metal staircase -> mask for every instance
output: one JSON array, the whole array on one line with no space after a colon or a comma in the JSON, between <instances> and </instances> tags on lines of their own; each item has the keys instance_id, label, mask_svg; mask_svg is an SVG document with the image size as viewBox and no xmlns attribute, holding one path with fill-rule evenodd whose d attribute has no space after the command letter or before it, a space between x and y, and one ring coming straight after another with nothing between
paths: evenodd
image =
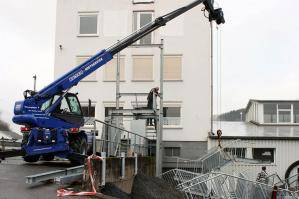
<instances>
[{"instance_id":1,"label":"metal staircase","mask_svg":"<svg viewBox=\"0 0 299 199\"><path fill-rule=\"evenodd\" d=\"M185 193L185 197L189 199L198 198L208 199L212 198L235 199L266 199L270 198L273 190L273 187L270 185L257 182L246 179L241 173L237 176L219 172L212 172L205 174L192 174L189 172L177 169L174 169L162 174L162 179L174 186L177 189ZM289 198L293 199L298 198L297 193L282 188L278 188L277 193L278 198Z\"/></svg>"},{"instance_id":2,"label":"metal staircase","mask_svg":"<svg viewBox=\"0 0 299 199\"><path fill-rule=\"evenodd\" d=\"M259 163L258 161L251 159L247 159L244 157L240 157L238 153L238 152L234 146L239 146L244 144L248 144L249 143L239 140L235 140L225 145L220 147L218 146L212 148L207 151L205 155L198 159L194 160L179 158L177 158L177 167L175 168L179 169L191 171L197 173L207 173L213 171L220 171L222 168L227 167L224 169L228 170L230 169L235 171L234 164L236 163L240 164L241 163L247 163L245 164L254 163Z\"/></svg>"},{"instance_id":3,"label":"metal staircase","mask_svg":"<svg viewBox=\"0 0 299 199\"><path fill-rule=\"evenodd\" d=\"M252 159L246 159L245 156L240 155L240 152L233 147L245 145L240 140L236 140L224 146L211 148L202 158L195 160L191 160L179 158L177 160L177 168L169 171L162 174L161 178L179 190L185 193L186 198L210 198L239 199L266 199L270 198L273 191L274 186L278 186L277 194L277 198L299 198L298 186L298 182L293 179L298 179L298 176L293 176L287 181L292 183L294 187L291 192L288 188L286 181L282 180L276 173L268 176L269 183L267 184L256 182L255 179L251 180L247 177L253 174L249 166L245 171L241 164L247 165L261 163Z\"/></svg>"}]
</instances>

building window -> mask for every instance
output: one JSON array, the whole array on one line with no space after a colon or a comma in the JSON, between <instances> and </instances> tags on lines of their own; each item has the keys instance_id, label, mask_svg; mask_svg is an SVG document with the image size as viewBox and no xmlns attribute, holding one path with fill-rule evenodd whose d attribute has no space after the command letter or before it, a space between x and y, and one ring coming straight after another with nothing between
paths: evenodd
<instances>
[{"instance_id":1,"label":"building window","mask_svg":"<svg viewBox=\"0 0 299 199\"><path fill-rule=\"evenodd\" d=\"M82 36L94 36L98 35L98 15L96 12L92 12L82 13L80 11L79 16L79 35Z\"/></svg>"},{"instance_id":2,"label":"building window","mask_svg":"<svg viewBox=\"0 0 299 199\"><path fill-rule=\"evenodd\" d=\"M293 119L294 123L299 123L299 103L294 103L293 106Z\"/></svg>"},{"instance_id":3,"label":"building window","mask_svg":"<svg viewBox=\"0 0 299 199\"><path fill-rule=\"evenodd\" d=\"M133 81L153 81L153 56L139 56L135 55L137 56L133 56Z\"/></svg>"},{"instance_id":4,"label":"building window","mask_svg":"<svg viewBox=\"0 0 299 199\"><path fill-rule=\"evenodd\" d=\"M163 107L163 123L164 125L179 126L181 123L181 108L179 107Z\"/></svg>"},{"instance_id":5,"label":"building window","mask_svg":"<svg viewBox=\"0 0 299 199\"><path fill-rule=\"evenodd\" d=\"M252 151L253 159L258 160L264 163L274 163L274 157L275 149L273 148L252 148Z\"/></svg>"},{"instance_id":6,"label":"building window","mask_svg":"<svg viewBox=\"0 0 299 199\"><path fill-rule=\"evenodd\" d=\"M279 111L279 123L290 123L291 121L291 112L289 111Z\"/></svg>"},{"instance_id":7,"label":"building window","mask_svg":"<svg viewBox=\"0 0 299 199\"><path fill-rule=\"evenodd\" d=\"M245 158L246 156L246 150L248 149L244 148L225 148L224 151L233 156L237 158Z\"/></svg>"},{"instance_id":8,"label":"building window","mask_svg":"<svg viewBox=\"0 0 299 199\"><path fill-rule=\"evenodd\" d=\"M278 122L281 123L290 123L291 121L291 104L279 104L277 105L278 107Z\"/></svg>"},{"instance_id":9,"label":"building window","mask_svg":"<svg viewBox=\"0 0 299 199\"><path fill-rule=\"evenodd\" d=\"M133 4L143 4L154 3L154 0L133 0Z\"/></svg>"},{"instance_id":10,"label":"building window","mask_svg":"<svg viewBox=\"0 0 299 199\"><path fill-rule=\"evenodd\" d=\"M112 60L107 63L104 67L104 81L116 81L116 75L117 59L115 56ZM125 80L125 59L122 55L120 58L120 80L123 81Z\"/></svg>"},{"instance_id":11,"label":"building window","mask_svg":"<svg viewBox=\"0 0 299 199\"><path fill-rule=\"evenodd\" d=\"M277 105L275 104L264 104L264 123L277 123Z\"/></svg>"},{"instance_id":12,"label":"building window","mask_svg":"<svg viewBox=\"0 0 299 199\"><path fill-rule=\"evenodd\" d=\"M76 59L76 65L78 66L88 60L91 56L77 56ZM96 71L93 72L87 76L83 79L81 81L83 82L86 81L84 82L88 81L86 82L91 81L96 81Z\"/></svg>"},{"instance_id":13,"label":"building window","mask_svg":"<svg viewBox=\"0 0 299 199\"><path fill-rule=\"evenodd\" d=\"M180 55L166 55L168 56L164 56L164 79L167 80L181 80L182 78L182 56Z\"/></svg>"},{"instance_id":14,"label":"building window","mask_svg":"<svg viewBox=\"0 0 299 199\"><path fill-rule=\"evenodd\" d=\"M116 110L116 107L105 107L105 118L109 116L109 111L114 110ZM119 107L120 110L123 110L123 107Z\"/></svg>"},{"instance_id":15,"label":"building window","mask_svg":"<svg viewBox=\"0 0 299 199\"><path fill-rule=\"evenodd\" d=\"M137 12L133 12L133 30L135 31L141 28L151 22L153 18L153 12L149 11L135 11ZM153 33L151 33L141 38L138 42L137 40L137 44L151 44L153 40Z\"/></svg>"},{"instance_id":16,"label":"building window","mask_svg":"<svg viewBox=\"0 0 299 199\"><path fill-rule=\"evenodd\" d=\"M82 108L83 116L88 118L93 117L95 117L95 106L91 106L90 109L91 110L88 110L88 106L84 106L84 105L80 108Z\"/></svg>"},{"instance_id":17,"label":"building window","mask_svg":"<svg viewBox=\"0 0 299 199\"><path fill-rule=\"evenodd\" d=\"M165 156L174 157L179 157L180 155L180 147L165 147L164 150Z\"/></svg>"}]
</instances>

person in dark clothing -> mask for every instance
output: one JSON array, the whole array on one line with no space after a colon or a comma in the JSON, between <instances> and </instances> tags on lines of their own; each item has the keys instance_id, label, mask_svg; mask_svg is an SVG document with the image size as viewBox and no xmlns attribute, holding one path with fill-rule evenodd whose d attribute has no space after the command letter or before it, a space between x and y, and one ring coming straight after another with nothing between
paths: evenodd
<instances>
[{"instance_id":1,"label":"person in dark clothing","mask_svg":"<svg viewBox=\"0 0 299 199\"><path fill-rule=\"evenodd\" d=\"M159 91L159 87L154 87L156 88L152 88L149 93L147 97L147 107L148 109L152 109L154 108L153 105L154 95L156 96L154 97L160 96ZM147 126L153 126L152 118L148 118L147 121Z\"/></svg>"},{"instance_id":2,"label":"person in dark clothing","mask_svg":"<svg viewBox=\"0 0 299 199\"><path fill-rule=\"evenodd\" d=\"M263 165L262 170L259 174L258 172L257 180L256 181L266 184L268 184L269 178L268 180L268 175L266 171L266 167L264 166Z\"/></svg>"},{"instance_id":3,"label":"person in dark clothing","mask_svg":"<svg viewBox=\"0 0 299 199\"><path fill-rule=\"evenodd\" d=\"M277 199L277 194L278 188L279 187L275 186L274 185L271 197L271 199Z\"/></svg>"}]
</instances>

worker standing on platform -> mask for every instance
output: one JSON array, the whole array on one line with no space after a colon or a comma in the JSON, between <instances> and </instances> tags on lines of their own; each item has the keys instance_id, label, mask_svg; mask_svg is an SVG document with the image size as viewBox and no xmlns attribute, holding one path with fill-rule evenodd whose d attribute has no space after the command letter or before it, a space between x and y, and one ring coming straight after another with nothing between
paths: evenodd
<instances>
[{"instance_id":1,"label":"worker standing on platform","mask_svg":"<svg viewBox=\"0 0 299 199\"><path fill-rule=\"evenodd\" d=\"M147 99L147 108L150 109L154 109L153 104L154 96L155 94L155 100L158 95L160 97L159 91L159 87L154 87L156 88L152 88L149 93ZM152 118L148 118L147 121L147 126L153 126ZM156 121L155 124L156 126Z\"/></svg>"}]
</instances>

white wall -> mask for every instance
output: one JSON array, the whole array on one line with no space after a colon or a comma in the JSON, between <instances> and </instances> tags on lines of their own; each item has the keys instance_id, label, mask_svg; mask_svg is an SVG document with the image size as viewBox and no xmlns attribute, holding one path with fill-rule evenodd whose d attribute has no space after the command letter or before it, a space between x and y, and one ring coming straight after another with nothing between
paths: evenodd
<instances>
[{"instance_id":1,"label":"white wall","mask_svg":"<svg viewBox=\"0 0 299 199\"><path fill-rule=\"evenodd\" d=\"M210 34L209 21L204 17L200 6L190 11L172 22L162 30L157 30L154 34L154 39L157 44L162 37L165 41L165 54L182 54L182 81L169 82L165 82L164 87L164 101L169 102L177 102L181 103L181 107L182 128L169 129L165 129L163 139L169 141L202 141L207 140L207 134L210 128ZM56 37L55 68L55 78L57 78L75 66L77 55L93 55L99 50L106 48L132 31L132 26L133 10L154 10L155 17L166 11L174 9L186 4L189 0L155 1L155 4L143 5L133 5L131 0L61 0L57 2ZM147 92L153 87L159 85L159 49L137 49L127 48L120 53L125 56L125 82L121 82L121 92ZM115 82L103 82L103 70L99 69L97 72L97 82L82 82L72 91L79 91L79 99L83 102L87 102L88 98L92 99L96 104L96 117L100 119L104 118L104 102L115 100ZM131 56L138 54L154 54L154 82L132 82ZM79 11L99 11L99 37L77 37L78 19L77 15ZM131 102L136 99L121 98L125 105L125 108L131 108ZM109 16L114 13L118 13L121 11L118 16L111 17L111 22ZM62 50L59 49L58 45L62 45ZM146 102L146 97L140 100ZM116 32L120 32L120 34L113 34Z\"/></svg>"}]
</instances>

